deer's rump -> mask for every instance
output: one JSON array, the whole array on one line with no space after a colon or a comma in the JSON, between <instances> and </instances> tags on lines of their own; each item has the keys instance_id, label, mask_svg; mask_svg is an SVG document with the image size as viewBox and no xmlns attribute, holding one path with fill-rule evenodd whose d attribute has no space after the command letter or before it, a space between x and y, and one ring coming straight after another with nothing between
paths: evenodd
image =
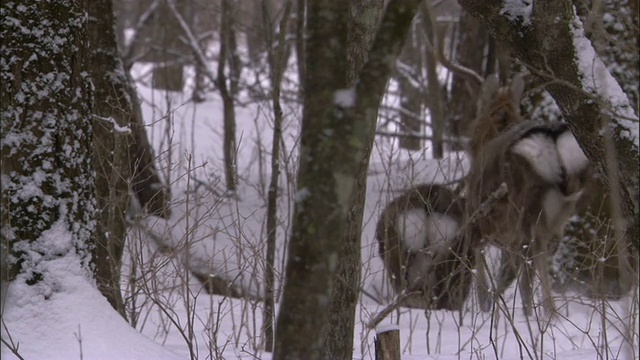
<instances>
[{"instance_id":1,"label":"deer's rump","mask_svg":"<svg viewBox=\"0 0 640 360\"><path fill-rule=\"evenodd\" d=\"M376 236L379 242L379 253L382 258L394 291L399 295L404 291L407 295L402 303L406 307L426 309L460 309L468 295L471 281L472 252L457 234L462 222L463 205L453 192L442 186L430 184L422 184L414 187L388 204L377 223Z\"/></svg>"}]
</instances>

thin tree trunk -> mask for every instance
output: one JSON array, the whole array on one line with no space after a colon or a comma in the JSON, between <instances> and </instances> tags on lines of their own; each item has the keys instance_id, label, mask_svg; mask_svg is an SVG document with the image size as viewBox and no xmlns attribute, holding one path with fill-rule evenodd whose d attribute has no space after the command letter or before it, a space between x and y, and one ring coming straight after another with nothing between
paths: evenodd
<instances>
[{"instance_id":1,"label":"thin tree trunk","mask_svg":"<svg viewBox=\"0 0 640 360\"><path fill-rule=\"evenodd\" d=\"M442 92L442 87L439 81L437 70L437 60L435 54L427 49L425 52L425 64L427 72L427 83L428 92L426 98L426 102L429 109L433 140L433 158L442 158L444 154L444 142L443 138L446 127L446 121L444 113L444 100ZM432 49L435 50L435 46L442 46L438 42L438 26L432 14L430 6L427 2L422 2L420 11L421 21L426 39ZM444 35L440 38L444 41Z\"/></svg>"},{"instance_id":2,"label":"thin tree trunk","mask_svg":"<svg viewBox=\"0 0 640 360\"><path fill-rule=\"evenodd\" d=\"M275 289L275 259L277 232L277 205L280 169L280 143L282 139L282 129L283 113L280 102L281 79L285 66L287 47L285 42L292 0L287 0L279 26L279 34L275 48L273 38L274 31L267 13L267 9L263 7L265 28L270 29L267 33L267 44L270 69L272 92L271 96L274 116L274 122L271 163L271 177L268 192L267 217L267 234L265 274L265 300L263 318L263 331L265 338L265 351L273 352L274 341Z\"/></svg>"},{"instance_id":3,"label":"thin tree trunk","mask_svg":"<svg viewBox=\"0 0 640 360\"><path fill-rule=\"evenodd\" d=\"M463 11L459 21L460 24L458 33L459 37L457 41L456 52L456 62L463 66L472 70L479 74L483 73L483 66L486 47L488 43L488 37L485 31L479 22L467 12ZM477 97L477 91L471 85L466 78L454 73L453 76L451 92L448 103L446 105L447 122L454 138L458 138L466 134L466 130L469 124L475 117ZM458 146L452 144L453 150L459 150Z\"/></svg>"},{"instance_id":4,"label":"thin tree trunk","mask_svg":"<svg viewBox=\"0 0 640 360\"><path fill-rule=\"evenodd\" d=\"M235 192L237 188L237 167L236 150L235 123L235 117L234 100L233 95L227 83L227 79L225 73L226 62L229 55L229 42L231 37L235 36L231 27L231 17L233 4L231 0L222 0L220 39L220 46L216 84L220 92L223 103L223 126L224 130L223 141L223 148L226 186L229 191Z\"/></svg>"},{"instance_id":5,"label":"thin tree trunk","mask_svg":"<svg viewBox=\"0 0 640 360\"><path fill-rule=\"evenodd\" d=\"M306 77L306 58L305 56L306 52L305 48L306 44L306 40L305 36L306 32L306 0L297 0L296 19L296 38L295 43L299 82L300 93L303 97L305 88L304 84L304 80Z\"/></svg>"},{"instance_id":6,"label":"thin tree trunk","mask_svg":"<svg viewBox=\"0 0 640 360\"><path fill-rule=\"evenodd\" d=\"M348 206L346 233L344 235L338 257L336 273L333 281L335 288L332 294L329 310L329 320L331 325L327 334L324 346L324 359L352 359L353 345L353 331L355 324L355 312L360 293L361 263L361 239L368 164L368 156L354 163L355 179L355 193ZM367 61L374 39L384 5L384 1L356 1L350 3L350 13L348 27L347 55L348 67L342 70L346 75L347 87L355 87L359 77L360 72ZM367 109L366 122L374 125L377 121L379 102ZM364 139L365 143L371 139ZM387 83L388 77L383 83Z\"/></svg>"},{"instance_id":7,"label":"thin tree trunk","mask_svg":"<svg viewBox=\"0 0 640 360\"><path fill-rule=\"evenodd\" d=\"M292 234L289 246L285 286L276 328L277 332L273 359L320 359L324 345L324 336L329 328L329 305L334 289L334 278L338 261L338 255L346 227L347 203L353 194L353 181L350 170L343 168L342 154L349 154L349 145L344 136L344 121L337 121L335 114L338 109L334 105L335 91L346 87L346 56L348 7L346 2L310 2L308 11L307 70L306 74L303 118L300 145L300 161L297 185L297 200L295 205Z\"/></svg>"},{"instance_id":8,"label":"thin tree trunk","mask_svg":"<svg viewBox=\"0 0 640 360\"><path fill-rule=\"evenodd\" d=\"M132 179L130 187L133 193L136 197L144 211L152 215L158 216L167 219L171 215L170 202L171 197L170 186L164 184L158 173L155 162L155 155L152 147L148 139L143 118L140 101L132 80L130 73L126 72L127 80L126 90L132 104L133 111L130 126L133 136L133 141L130 142L128 151L129 155L129 163Z\"/></svg>"},{"instance_id":9,"label":"thin tree trunk","mask_svg":"<svg viewBox=\"0 0 640 360\"><path fill-rule=\"evenodd\" d=\"M398 62L397 76L397 80L399 84L400 110L399 116L400 122L400 133L399 144L400 148L411 150L419 150L422 148L421 139L415 136L401 136L404 134L416 135L421 133L424 121L422 116L423 94L417 81L420 77L420 72L422 71L421 56L417 39L417 35L414 30L414 26L412 26L412 31L406 40Z\"/></svg>"}]
</instances>

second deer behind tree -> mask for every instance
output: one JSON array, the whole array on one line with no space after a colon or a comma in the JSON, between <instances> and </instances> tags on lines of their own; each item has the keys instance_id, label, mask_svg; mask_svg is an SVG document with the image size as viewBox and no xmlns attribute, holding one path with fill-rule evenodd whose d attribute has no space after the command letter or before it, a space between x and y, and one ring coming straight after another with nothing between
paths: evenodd
<instances>
[{"instance_id":1,"label":"second deer behind tree","mask_svg":"<svg viewBox=\"0 0 640 360\"><path fill-rule=\"evenodd\" d=\"M466 238L478 252L488 243L498 246L502 251L502 264L494 287L494 295L499 297L520 273L519 285L525 313L530 314L533 301L533 283L536 270L542 286L545 308L549 311L555 309L549 284L547 260L552 255L561 239L568 220L575 212L575 206L589 177L589 162L565 123L546 123L524 119L520 116L519 103L524 87L523 79L517 76L509 87L499 88L497 78L489 77L484 84L477 117L472 126L469 150L471 157L471 167L466 179L467 204L465 213L469 216L504 182L507 186L507 196L495 204L484 219L470 225ZM478 293L481 307L486 311L490 310L493 299L490 295L485 272L484 256L477 256L478 282Z\"/></svg>"}]
</instances>

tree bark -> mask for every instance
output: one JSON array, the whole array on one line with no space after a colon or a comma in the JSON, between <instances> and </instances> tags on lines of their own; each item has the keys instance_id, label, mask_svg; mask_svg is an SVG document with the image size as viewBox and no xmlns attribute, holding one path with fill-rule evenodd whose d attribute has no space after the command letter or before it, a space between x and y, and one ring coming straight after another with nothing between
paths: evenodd
<instances>
[{"instance_id":1,"label":"tree bark","mask_svg":"<svg viewBox=\"0 0 640 360\"><path fill-rule=\"evenodd\" d=\"M127 81L126 90L132 105L133 111L130 126L133 135L133 139L129 144L128 150L130 171L132 178L130 186L133 193L139 202L143 210L149 214L168 219L171 214L170 203L171 195L170 186L164 184L158 173L155 163L155 154L147 136L139 98L136 90L133 84L133 80L128 72L126 72Z\"/></svg>"},{"instance_id":2,"label":"tree bark","mask_svg":"<svg viewBox=\"0 0 640 360\"><path fill-rule=\"evenodd\" d=\"M216 85L221 95L223 103L223 126L224 130L223 141L223 147L226 188L233 193L237 188L237 169L236 148L235 125L235 115L234 100L232 90L228 84L225 72L226 63L230 53L230 45L231 37L235 36L231 27L231 17L233 4L231 0L222 0L220 39L220 49L219 54Z\"/></svg>"},{"instance_id":3,"label":"tree bark","mask_svg":"<svg viewBox=\"0 0 640 360\"><path fill-rule=\"evenodd\" d=\"M2 181L2 249L4 254L11 253L6 279L30 284L45 283L41 288L46 299L61 286L52 286L65 279L51 279L50 271L55 273L54 262L61 257L76 257L83 270L90 276L89 262L93 236L95 231L95 190L91 157L92 151L91 84L85 72L88 55L85 26L86 22L85 3L81 1L66 1L51 0L27 3L20 1L3 1L0 10L3 19L15 19L4 23L0 31L2 42L1 79Z\"/></svg>"},{"instance_id":4,"label":"tree bark","mask_svg":"<svg viewBox=\"0 0 640 360\"><path fill-rule=\"evenodd\" d=\"M267 216L267 234L265 274L265 299L263 317L263 331L265 338L265 351L273 352L274 341L275 289L275 258L277 234L277 205L280 170L280 143L282 139L282 129L283 113L280 101L281 82L286 62L286 50L285 37L292 5L292 0L288 0L285 5L279 27L278 37L275 43L273 38L276 32L269 31L267 43L272 92L271 96L274 118L271 158L271 177L268 191ZM265 22L270 21L266 13L263 18ZM265 23L265 28L273 29L273 27Z\"/></svg>"},{"instance_id":5,"label":"tree bark","mask_svg":"<svg viewBox=\"0 0 640 360\"><path fill-rule=\"evenodd\" d=\"M417 33L414 28L406 40L398 62L397 76L396 77L399 84L400 112L399 111L400 127L399 147L403 149L414 150L419 150L422 148L421 139L415 136L402 136L406 134L416 135L421 133L424 121L423 116L423 99L424 95L418 80L422 71L421 54L419 50L418 37Z\"/></svg>"},{"instance_id":6,"label":"tree bark","mask_svg":"<svg viewBox=\"0 0 640 360\"><path fill-rule=\"evenodd\" d=\"M89 62L89 68L97 100L94 108L93 135L94 150L93 159L96 176L96 194L98 205L98 220L92 259L95 266L95 272L98 288L120 314L126 318L124 305L120 289L120 271L127 227L125 216L129 200L129 191L128 184L131 178L127 151L129 146L131 131L128 126L132 116L132 106L127 91L128 82L119 56L115 31L115 20L111 0L95 0L87 3L89 19L87 29L89 40L92 45Z\"/></svg>"},{"instance_id":7,"label":"tree bark","mask_svg":"<svg viewBox=\"0 0 640 360\"><path fill-rule=\"evenodd\" d=\"M306 77L306 59L305 55L306 41L305 34L306 36L306 0L296 0L296 30L295 41L296 57L298 69L298 75L300 94L302 98L304 95L304 80Z\"/></svg>"},{"instance_id":8,"label":"tree bark","mask_svg":"<svg viewBox=\"0 0 640 360\"><path fill-rule=\"evenodd\" d=\"M368 154L365 159L361 159L358 164L354 164L356 173L355 196L349 201L349 211L347 217L347 227L338 256L338 264L334 281L335 286L331 299L329 310L330 329L326 335L323 359L349 359L353 357L353 334L355 323L355 313L359 295L361 271L361 246L362 224L366 191L366 184L368 168ZM348 67L342 70L346 75L347 87L352 88L356 86L363 66L367 62L379 23L384 5L384 1L355 1L350 4L350 14L348 23L347 56ZM379 101L368 108L366 118L362 121L375 127L377 120ZM364 138L364 143L373 143L373 138ZM389 79L388 74L384 81L385 87ZM368 147L365 153L371 152ZM358 138L364 134L357 134Z\"/></svg>"},{"instance_id":9,"label":"tree bark","mask_svg":"<svg viewBox=\"0 0 640 360\"><path fill-rule=\"evenodd\" d=\"M590 60L585 58L585 49L578 53L574 41L574 37L581 27L581 23L574 12L574 8L570 0L536 1L531 12L530 23L522 19L513 22L508 15L502 12L501 3L471 0L460 0L461 4L466 10L483 23L495 37L526 65L540 83L548 83L546 87L561 109L571 129L582 148L601 174L606 174L604 134L610 131L615 143L615 158L618 162L618 173L616 174L622 185L613 190L618 191L622 204L622 212L628 225L626 236L638 248L640 244L638 229L638 131L637 116L626 101L603 97L603 88L589 84L590 89L584 84L585 74L579 67L575 59ZM604 176L605 186L610 189L609 178ZM635 122L624 117L636 118ZM612 123L606 126L609 117ZM597 66L597 59L593 64Z\"/></svg>"},{"instance_id":10,"label":"tree bark","mask_svg":"<svg viewBox=\"0 0 640 360\"><path fill-rule=\"evenodd\" d=\"M459 27L455 58L457 63L480 74L484 73L483 63L484 63L485 52L488 42L488 37L486 32L479 22L466 11L463 11L459 21ZM477 97L477 89L463 76L453 73L452 85L446 106L446 112L447 116L446 123L450 125L451 137L456 138L466 134L467 127L475 117ZM459 150L461 146L451 143L453 150Z\"/></svg>"},{"instance_id":11,"label":"tree bark","mask_svg":"<svg viewBox=\"0 0 640 360\"><path fill-rule=\"evenodd\" d=\"M444 113L444 98L442 92L442 86L439 81L437 69L437 59L433 51L429 51L427 46L425 46L425 64L427 76L427 95L425 98L426 105L429 109L430 119L433 138L432 142L434 158L442 158L444 154L444 137L446 126L446 121ZM421 24L424 30L424 35L425 41L431 44L433 49L433 45L441 46L438 42L438 25L435 18L432 14L430 6L427 2L422 2L420 10L420 14ZM444 41L444 35L440 38Z\"/></svg>"},{"instance_id":12,"label":"tree bark","mask_svg":"<svg viewBox=\"0 0 640 360\"><path fill-rule=\"evenodd\" d=\"M348 9L346 2L323 1L309 3L308 12L307 69L305 81L305 95L300 145L301 150L292 233L289 245L284 293L277 321L274 359L320 359L323 351L324 340L321 335L327 333L329 325L328 309L334 288L334 281L341 241L345 233L348 201L352 198L354 181L349 168L343 168L343 154L350 154L348 141L344 141L348 132L347 123L337 118L335 102L336 90L345 88L346 82L346 28Z\"/></svg>"},{"instance_id":13,"label":"tree bark","mask_svg":"<svg viewBox=\"0 0 640 360\"><path fill-rule=\"evenodd\" d=\"M347 317L341 331L333 334L348 334L339 341L353 338L352 320L355 315L359 281L352 282L360 273L359 262L342 262L340 255L346 247L350 258L359 256L360 246L359 235L349 236L345 245L345 236L361 230L367 167L375 133L375 115L419 2L398 0L389 4L370 53L355 87L345 89L347 62L343 55L347 49L346 28L348 8L343 2L310 3L308 11L308 31L306 80L297 199L295 207L293 228L286 271L286 283L278 320L274 359L351 358L352 346L337 345L346 350L339 354L324 347L326 337L337 339L334 335L326 335L337 323L330 323L327 313L332 303L343 304L350 302L350 307L341 307ZM348 291L337 291L336 286L344 282ZM345 276L345 272L354 266L355 270ZM332 308L330 317L339 317Z\"/></svg>"}]
</instances>

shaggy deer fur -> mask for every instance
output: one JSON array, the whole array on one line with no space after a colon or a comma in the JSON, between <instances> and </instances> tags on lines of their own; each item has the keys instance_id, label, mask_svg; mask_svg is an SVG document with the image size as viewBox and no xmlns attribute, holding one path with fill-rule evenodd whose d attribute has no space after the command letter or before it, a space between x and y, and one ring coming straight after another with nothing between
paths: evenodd
<instances>
[{"instance_id":1,"label":"shaggy deer fur","mask_svg":"<svg viewBox=\"0 0 640 360\"><path fill-rule=\"evenodd\" d=\"M506 198L496 204L485 219L470 226L466 236L471 245L479 253L486 241L502 249L502 263L494 293L499 297L521 271L519 286L526 315L531 313L533 281L537 269L543 289L545 307L549 312L554 309L548 275L547 259L553 254L563 234L565 226L575 211L575 206L581 195L584 183L588 177L588 161L566 125L536 122L522 119L518 107L523 86L516 78L509 88L498 88L494 80L488 79L484 86L478 116L473 123L469 150L472 160L466 183L467 203L467 217L477 209L484 200L504 182L508 190ZM484 311L490 310L492 302L485 274L484 258L477 253L478 293L481 306Z\"/></svg>"},{"instance_id":2,"label":"shaggy deer fur","mask_svg":"<svg viewBox=\"0 0 640 360\"><path fill-rule=\"evenodd\" d=\"M470 248L466 247L461 238L456 236L462 220L464 205L453 192L439 185L422 184L414 187L395 199L386 206L377 224L376 235L379 245L379 253L383 261L395 293L407 295L400 305L412 308L460 310L470 290L473 254Z\"/></svg>"}]
</instances>

